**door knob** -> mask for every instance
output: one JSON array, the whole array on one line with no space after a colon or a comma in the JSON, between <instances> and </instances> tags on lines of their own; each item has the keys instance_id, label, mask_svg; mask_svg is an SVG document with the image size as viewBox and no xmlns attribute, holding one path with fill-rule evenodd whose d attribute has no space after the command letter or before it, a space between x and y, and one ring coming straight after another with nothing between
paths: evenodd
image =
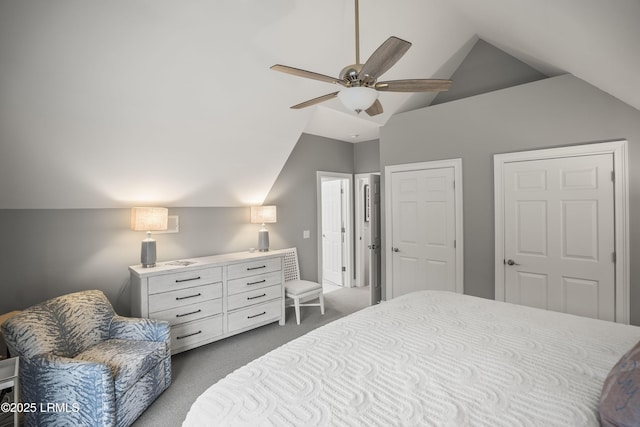
<instances>
[{"instance_id":1,"label":"door knob","mask_svg":"<svg viewBox=\"0 0 640 427\"><path fill-rule=\"evenodd\" d=\"M514 260L510 259L506 261L506 263L511 266L517 265L521 265L520 264L515 262Z\"/></svg>"},{"instance_id":2,"label":"door knob","mask_svg":"<svg viewBox=\"0 0 640 427\"><path fill-rule=\"evenodd\" d=\"M399 252L399 248L395 247L392 247L392 251L395 252Z\"/></svg>"}]
</instances>

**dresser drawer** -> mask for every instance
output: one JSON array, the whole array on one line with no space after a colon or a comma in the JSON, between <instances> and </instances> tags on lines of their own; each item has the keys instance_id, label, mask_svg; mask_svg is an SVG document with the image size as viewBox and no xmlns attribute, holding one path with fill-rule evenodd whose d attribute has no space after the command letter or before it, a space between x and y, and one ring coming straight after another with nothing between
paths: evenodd
<instances>
[{"instance_id":1,"label":"dresser drawer","mask_svg":"<svg viewBox=\"0 0 640 427\"><path fill-rule=\"evenodd\" d=\"M228 310L233 310L244 307L282 297L282 285L278 284L268 287L249 291L229 296L228 299Z\"/></svg>"},{"instance_id":2,"label":"dresser drawer","mask_svg":"<svg viewBox=\"0 0 640 427\"><path fill-rule=\"evenodd\" d=\"M228 330L230 333L270 320L274 321L280 319L282 314L282 299L277 299L261 304L256 305L233 312L228 314Z\"/></svg>"},{"instance_id":3,"label":"dresser drawer","mask_svg":"<svg viewBox=\"0 0 640 427\"><path fill-rule=\"evenodd\" d=\"M281 258L270 258L268 259L262 259L229 265L227 268L227 279L233 279L281 270L282 269L281 262Z\"/></svg>"},{"instance_id":4,"label":"dresser drawer","mask_svg":"<svg viewBox=\"0 0 640 427\"><path fill-rule=\"evenodd\" d=\"M191 287L218 282L222 281L222 267L213 267L196 270L192 270L185 272L181 272L151 277L148 280L149 294L153 294Z\"/></svg>"},{"instance_id":5,"label":"dresser drawer","mask_svg":"<svg viewBox=\"0 0 640 427\"><path fill-rule=\"evenodd\" d=\"M149 317L154 319L165 320L169 322L171 326L195 320L220 314L222 313L222 298L206 301L200 303L187 305L162 311L149 313Z\"/></svg>"},{"instance_id":6,"label":"dresser drawer","mask_svg":"<svg viewBox=\"0 0 640 427\"><path fill-rule=\"evenodd\" d=\"M222 314L218 316L204 319L175 326L171 328L171 345L172 353L183 347L189 346L195 343L217 337L223 334L223 321Z\"/></svg>"},{"instance_id":7,"label":"dresser drawer","mask_svg":"<svg viewBox=\"0 0 640 427\"><path fill-rule=\"evenodd\" d=\"M158 294L149 295L149 313L162 311L174 308L176 308L222 297L222 283L211 284L187 288Z\"/></svg>"},{"instance_id":8,"label":"dresser drawer","mask_svg":"<svg viewBox=\"0 0 640 427\"><path fill-rule=\"evenodd\" d=\"M281 271L276 272L263 274L232 280L228 280L227 285L227 294L231 295L271 286L282 283Z\"/></svg>"}]
</instances>

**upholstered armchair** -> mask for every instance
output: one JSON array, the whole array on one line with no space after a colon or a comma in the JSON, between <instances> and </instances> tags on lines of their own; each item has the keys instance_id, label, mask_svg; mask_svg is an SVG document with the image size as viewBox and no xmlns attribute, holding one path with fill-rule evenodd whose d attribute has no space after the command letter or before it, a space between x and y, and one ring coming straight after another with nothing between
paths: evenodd
<instances>
[{"instance_id":1,"label":"upholstered armchair","mask_svg":"<svg viewBox=\"0 0 640 427\"><path fill-rule=\"evenodd\" d=\"M24 412L25 426L63 425L76 426L129 426L171 383L170 330L167 322L148 319L127 318L116 315L106 296L101 291L90 290L57 297L26 309L3 324L2 331L11 354L20 357L20 380L23 402L36 412Z\"/></svg>"}]
</instances>

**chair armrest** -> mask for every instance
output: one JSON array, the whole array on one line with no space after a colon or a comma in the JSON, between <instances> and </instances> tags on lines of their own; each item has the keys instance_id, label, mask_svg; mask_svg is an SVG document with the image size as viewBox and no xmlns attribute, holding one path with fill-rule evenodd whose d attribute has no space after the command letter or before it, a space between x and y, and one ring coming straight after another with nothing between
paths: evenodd
<instances>
[{"instance_id":1,"label":"chair armrest","mask_svg":"<svg viewBox=\"0 0 640 427\"><path fill-rule=\"evenodd\" d=\"M110 328L110 338L115 339L123 339L145 341L165 342L168 346L170 343L170 327L168 322L159 320L144 318L132 318L115 315L113 319Z\"/></svg>"},{"instance_id":2,"label":"chair armrest","mask_svg":"<svg viewBox=\"0 0 640 427\"><path fill-rule=\"evenodd\" d=\"M24 403L31 405L29 413L25 414L30 420L26 425L90 425L113 426L116 420L115 395L115 385L110 369L103 364L46 354L20 360L20 380L22 387Z\"/></svg>"}]
</instances>

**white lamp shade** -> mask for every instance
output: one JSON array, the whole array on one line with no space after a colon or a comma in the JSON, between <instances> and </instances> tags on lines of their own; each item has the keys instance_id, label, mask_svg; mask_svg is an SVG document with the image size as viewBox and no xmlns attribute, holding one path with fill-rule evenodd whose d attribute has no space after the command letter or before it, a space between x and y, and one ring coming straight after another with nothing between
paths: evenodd
<instances>
[{"instance_id":1,"label":"white lamp shade","mask_svg":"<svg viewBox=\"0 0 640 427\"><path fill-rule=\"evenodd\" d=\"M276 223L277 218L276 211L276 206L252 206L251 209L251 217L250 221L255 224Z\"/></svg>"},{"instance_id":2,"label":"white lamp shade","mask_svg":"<svg viewBox=\"0 0 640 427\"><path fill-rule=\"evenodd\" d=\"M365 110L372 106L378 97L378 91L372 88L366 87L349 87L342 90L338 93L338 97L345 106L349 109L358 112Z\"/></svg>"},{"instance_id":3,"label":"white lamp shade","mask_svg":"<svg viewBox=\"0 0 640 427\"><path fill-rule=\"evenodd\" d=\"M159 207L134 207L131 211L131 229L135 231L158 231L167 230L168 222L168 209Z\"/></svg>"}]
</instances>

